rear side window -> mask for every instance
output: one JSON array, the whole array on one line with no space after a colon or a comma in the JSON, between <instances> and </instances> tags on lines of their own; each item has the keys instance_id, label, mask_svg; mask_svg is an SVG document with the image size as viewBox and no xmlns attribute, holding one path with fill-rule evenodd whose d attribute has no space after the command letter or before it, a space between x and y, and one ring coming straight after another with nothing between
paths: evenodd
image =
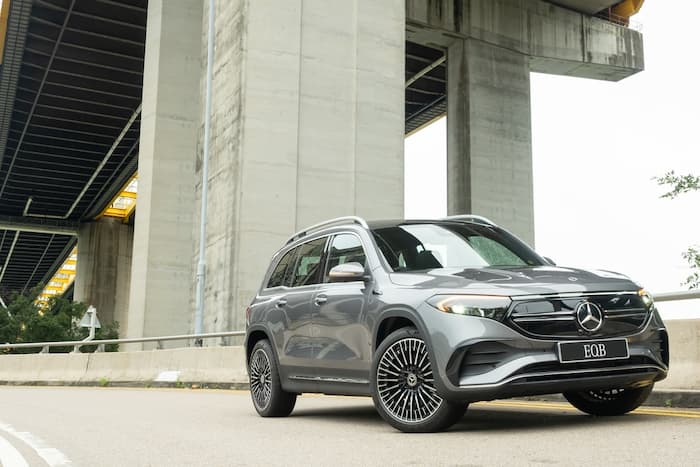
<instances>
[{"instance_id":1,"label":"rear side window","mask_svg":"<svg viewBox=\"0 0 700 467\"><path fill-rule=\"evenodd\" d=\"M278 263L271 275L266 288L278 287L284 285L288 286L291 273L294 264L295 254L298 248L291 250L284 255ZM288 270L290 274L286 274Z\"/></svg>"},{"instance_id":2,"label":"rear side window","mask_svg":"<svg viewBox=\"0 0 700 467\"><path fill-rule=\"evenodd\" d=\"M299 254L297 255L292 282L292 286L296 287L301 286L315 284L319 283L320 269L320 264L327 238L323 237L306 243L298 247Z\"/></svg>"}]
</instances>

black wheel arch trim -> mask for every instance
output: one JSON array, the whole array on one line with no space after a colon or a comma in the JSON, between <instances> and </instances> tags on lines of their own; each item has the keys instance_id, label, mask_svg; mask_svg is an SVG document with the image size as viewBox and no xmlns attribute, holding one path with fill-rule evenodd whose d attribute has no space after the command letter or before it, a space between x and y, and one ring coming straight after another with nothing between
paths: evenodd
<instances>
[{"instance_id":1,"label":"black wheel arch trim","mask_svg":"<svg viewBox=\"0 0 700 467\"><path fill-rule=\"evenodd\" d=\"M262 332L266 337L270 344L275 362L279 369L279 359L276 353L276 348L272 335L264 326L260 325L253 325L247 329L244 343L246 362L246 368L249 364L250 355L249 348L249 343L251 335L258 332Z\"/></svg>"}]
</instances>

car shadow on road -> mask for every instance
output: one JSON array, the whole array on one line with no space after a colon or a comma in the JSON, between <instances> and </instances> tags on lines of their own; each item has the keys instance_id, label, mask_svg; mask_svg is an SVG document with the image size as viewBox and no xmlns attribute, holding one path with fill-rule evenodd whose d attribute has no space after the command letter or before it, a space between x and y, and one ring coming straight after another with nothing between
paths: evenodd
<instances>
[{"instance_id":1,"label":"car shadow on road","mask_svg":"<svg viewBox=\"0 0 700 467\"><path fill-rule=\"evenodd\" d=\"M630 415L614 417L596 417L573 411L520 408L488 407L479 406L469 408L465 416L456 424L447 431L454 432L513 432L535 430L549 430L566 429L578 426L612 425L619 426L641 423L648 423L649 415ZM364 424L370 426L388 426L381 418L372 405L362 406L332 407L307 409L297 407L290 417L296 417L314 419L327 423L345 424L349 422Z\"/></svg>"},{"instance_id":2,"label":"car shadow on road","mask_svg":"<svg viewBox=\"0 0 700 467\"><path fill-rule=\"evenodd\" d=\"M506 408L475 407L469 409L461 421L454 425L449 431L494 432L567 429L578 426L593 426L601 424L608 425L614 424L615 426L643 423L647 422L648 416L636 416L631 415L612 417L599 417L587 415L579 412L567 411L546 411L534 409Z\"/></svg>"}]
</instances>

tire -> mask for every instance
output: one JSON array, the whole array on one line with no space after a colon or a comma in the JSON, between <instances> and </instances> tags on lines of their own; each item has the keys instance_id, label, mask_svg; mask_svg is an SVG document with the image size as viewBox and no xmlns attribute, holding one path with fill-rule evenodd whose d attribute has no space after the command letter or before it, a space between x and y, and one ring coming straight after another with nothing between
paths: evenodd
<instances>
[{"instance_id":1,"label":"tire","mask_svg":"<svg viewBox=\"0 0 700 467\"><path fill-rule=\"evenodd\" d=\"M398 330L389 335L379 346L373 357L371 379L371 391L375 407L383 419L395 428L403 432L434 432L446 429L461 419L469 404L450 402L439 396L435 387L432 366L426 343L415 328L407 327Z\"/></svg>"},{"instance_id":2,"label":"tire","mask_svg":"<svg viewBox=\"0 0 700 467\"><path fill-rule=\"evenodd\" d=\"M268 340L264 339L256 343L250 355L248 370L251 396L254 407L261 417L285 417L291 413L296 403L297 394L284 391L281 386L278 368L272 348Z\"/></svg>"},{"instance_id":3,"label":"tire","mask_svg":"<svg viewBox=\"0 0 700 467\"><path fill-rule=\"evenodd\" d=\"M575 392L567 392L563 393L564 397L575 407L581 411L592 415L601 416L619 416L634 410L640 406L648 397L652 390L654 385L652 384L647 386L633 389L616 389L598 390Z\"/></svg>"}]
</instances>

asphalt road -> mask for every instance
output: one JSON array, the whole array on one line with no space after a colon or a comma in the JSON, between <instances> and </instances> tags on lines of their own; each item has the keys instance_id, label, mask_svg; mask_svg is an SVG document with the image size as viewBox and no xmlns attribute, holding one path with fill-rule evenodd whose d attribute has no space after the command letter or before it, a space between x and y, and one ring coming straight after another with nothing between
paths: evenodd
<instances>
[{"instance_id":1,"label":"asphalt road","mask_svg":"<svg viewBox=\"0 0 700 467\"><path fill-rule=\"evenodd\" d=\"M584 415L564 403L508 401L473 404L462 421L447 432L436 434L402 434L384 423L375 412L369 398L305 396L300 398L292 416L284 419L262 419L254 412L247 392L173 389L0 387L0 457L3 467L44 466L48 465L97 466L360 465L579 465L584 466L637 465L691 466L700 464L700 411L644 408L624 417L598 418Z\"/></svg>"}]
</instances>

